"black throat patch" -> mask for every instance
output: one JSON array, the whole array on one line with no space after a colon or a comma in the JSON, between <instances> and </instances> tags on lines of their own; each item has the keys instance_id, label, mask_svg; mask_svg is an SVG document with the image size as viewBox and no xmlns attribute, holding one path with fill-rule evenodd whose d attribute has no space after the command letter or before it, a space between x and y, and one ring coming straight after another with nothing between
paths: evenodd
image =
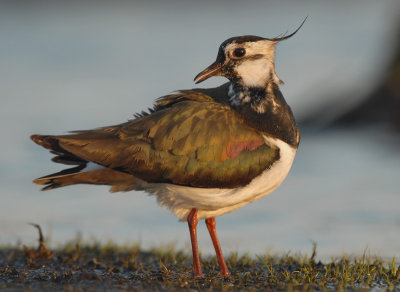
<instances>
[{"instance_id":1,"label":"black throat patch","mask_svg":"<svg viewBox=\"0 0 400 292\"><path fill-rule=\"evenodd\" d=\"M266 135L280 139L294 147L297 147L299 142L298 129L294 117L290 108L284 99L277 85L270 81L265 88L246 88L240 85L235 84L231 84L228 91L229 103L231 107L242 116L248 125L262 132Z\"/></svg>"},{"instance_id":2,"label":"black throat patch","mask_svg":"<svg viewBox=\"0 0 400 292\"><path fill-rule=\"evenodd\" d=\"M228 93L230 106L233 108L240 107L245 105L249 105L251 109L258 113L263 113L266 111L266 107L270 106L274 106L273 101L267 98L268 92L267 87L245 87L239 84L230 83L232 84L229 87Z\"/></svg>"}]
</instances>

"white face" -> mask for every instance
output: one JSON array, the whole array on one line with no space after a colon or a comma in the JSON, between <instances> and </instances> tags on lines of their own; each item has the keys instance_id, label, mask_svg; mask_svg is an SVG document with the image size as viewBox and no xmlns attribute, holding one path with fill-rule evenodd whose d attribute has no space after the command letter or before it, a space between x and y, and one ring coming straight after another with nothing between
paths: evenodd
<instances>
[{"instance_id":1,"label":"white face","mask_svg":"<svg viewBox=\"0 0 400 292\"><path fill-rule=\"evenodd\" d=\"M264 87L270 80L276 83L283 83L276 75L274 65L274 51L276 42L268 40L261 40L254 42L245 42L240 44L232 43L225 47L226 62L234 62L232 68L240 79L244 86L251 87ZM241 48L245 50L245 54L240 57L235 56L235 51Z\"/></svg>"}]
</instances>

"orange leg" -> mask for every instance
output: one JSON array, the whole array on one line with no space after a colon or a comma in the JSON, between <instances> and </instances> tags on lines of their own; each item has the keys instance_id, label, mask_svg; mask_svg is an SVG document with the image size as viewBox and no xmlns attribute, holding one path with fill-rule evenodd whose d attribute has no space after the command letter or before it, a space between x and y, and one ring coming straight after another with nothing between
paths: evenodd
<instances>
[{"instance_id":1,"label":"orange leg","mask_svg":"<svg viewBox=\"0 0 400 292\"><path fill-rule=\"evenodd\" d=\"M216 225L215 218L213 217L211 218L207 218L205 221L212 240L215 250L218 261L220 268L220 274L223 276L230 276L230 273L226 265L222 252L216 233Z\"/></svg>"},{"instance_id":2,"label":"orange leg","mask_svg":"<svg viewBox=\"0 0 400 292\"><path fill-rule=\"evenodd\" d=\"M193 272L195 276L203 277L201 276L203 276L200 264L200 260L199 255L197 237L197 222L198 224L197 214L198 210L196 209L192 209L187 218L187 220L190 232L191 241L193 256Z\"/></svg>"}]
</instances>

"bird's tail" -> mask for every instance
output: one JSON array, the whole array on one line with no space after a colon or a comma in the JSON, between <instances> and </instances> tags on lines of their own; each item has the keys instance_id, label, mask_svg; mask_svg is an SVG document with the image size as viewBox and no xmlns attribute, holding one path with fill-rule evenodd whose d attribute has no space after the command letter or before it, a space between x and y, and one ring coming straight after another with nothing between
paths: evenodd
<instances>
[{"instance_id":1,"label":"bird's tail","mask_svg":"<svg viewBox=\"0 0 400 292\"><path fill-rule=\"evenodd\" d=\"M33 180L33 182L39 185L45 185L41 190L49 190L70 185L79 184L87 184L108 185L112 186L111 191L126 191L134 189L140 189L137 178L132 175L110 169L91 163L85 164L87 165L70 168Z\"/></svg>"},{"instance_id":2,"label":"bird's tail","mask_svg":"<svg viewBox=\"0 0 400 292\"><path fill-rule=\"evenodd\" d=\"M131 174L122 172L104 167L95 163L84 160L65 150L60 147L58 141L57 136L43 135L32 135L31 138L35 143L42 146L57 156L52 158L52 161L68 165L75 165L75 167L65 169L59 172L47 175L34 180L32 181L37 184L45 186L40 190L49 190L70 185L79 184L87 184L108 185L112 186L111 191L128 191L134 189L141 189L142 182Z\"/></svg>"},{"instance_id":3,"label":"bird's tail","mask_svg":"<svg viewBox=\"0 0 400 292\"><path fill-rule=\"evenodd\" d=\"M85 167L79 166L71 168L65 169L59 172L44 176L33 180L33 183L40 185L44 185L44 187L40 190L44 191L45 190L49 190L70 185L79 183L79 178L83 173L80 171Z\"/></svg>"}]
</instances>

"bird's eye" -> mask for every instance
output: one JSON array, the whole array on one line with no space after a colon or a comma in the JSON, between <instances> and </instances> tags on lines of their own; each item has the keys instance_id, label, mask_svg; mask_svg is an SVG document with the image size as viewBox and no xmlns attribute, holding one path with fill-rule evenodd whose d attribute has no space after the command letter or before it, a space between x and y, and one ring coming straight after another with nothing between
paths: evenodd
<instances>
[{"instance_id":1,"label":"bird's eye","mask_svg":"<svg viewBox=\"0 0 400 292\"><path fill-rule=\"evenodd\" d=\"M240 58L244 56L246 52L244 48L238 48L233 51L233 56L239 58Z\"/></svg>"}]
</instances>

